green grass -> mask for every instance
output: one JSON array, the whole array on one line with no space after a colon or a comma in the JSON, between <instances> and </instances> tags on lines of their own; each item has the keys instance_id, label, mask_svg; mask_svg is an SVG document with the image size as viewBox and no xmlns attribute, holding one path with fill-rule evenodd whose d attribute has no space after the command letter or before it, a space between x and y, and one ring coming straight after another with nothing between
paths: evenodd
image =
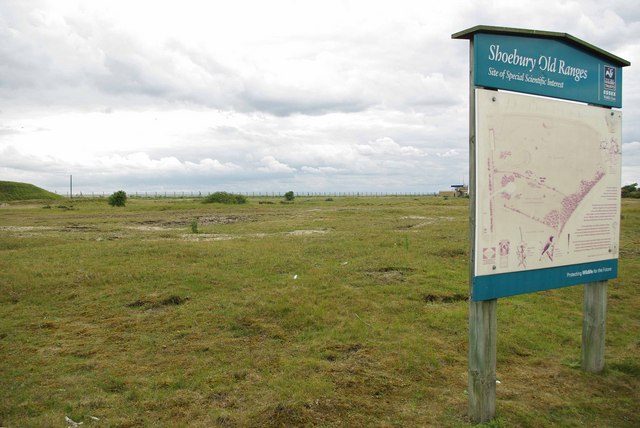
<instances>
[{"instance_id":1,"label":"green grass","mask_svg":"<svg viewBox=\"0 0 640 428\"><path fill-rule=\"evenodd\" d=\"M0 181L0 201L10 201L33 200L56 200L63 199L63 197L54 193L45 190L31 184L6 181Z\"/></svg>"},{"instance_id":2,"label":"green grass","mask_svg":"<svg viewBox=\"0 0 640 428\"><path fill-rule=\"evenodd\" d=\"M0 426L64 426L65 416L92 426L467 426L467 201L427 197L349 198L297 198L295 204L261 204L258 197L243 205L204 205L198 200L129 200L125 208L110 208L104 200L83 200L59 206L8 204L0 212ZM638 426L640 326L640 200L624 200L619 278L610 282L607 327L607 367L603 375L586 374L579 369L582 311L582 286L499 299L498 308L497 420L484 426Z\"/></svg>"}]
</instances>

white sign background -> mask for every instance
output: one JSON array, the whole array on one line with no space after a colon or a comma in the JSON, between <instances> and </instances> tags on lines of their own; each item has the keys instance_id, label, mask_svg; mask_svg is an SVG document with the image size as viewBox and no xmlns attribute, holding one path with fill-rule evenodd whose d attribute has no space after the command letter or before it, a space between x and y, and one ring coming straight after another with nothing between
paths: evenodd
<instances>
[{"instance_id":1,"label":"white sign background","mask_svg":"<svg viewBox=\"0 0 640 428\"><path fill-rule=\"evenodd\" d=\"M621 111L546 98L480 89L476 89L476 276L555 267L617 258L619 245L621 137Z\"/></svg>"}]
</instances>

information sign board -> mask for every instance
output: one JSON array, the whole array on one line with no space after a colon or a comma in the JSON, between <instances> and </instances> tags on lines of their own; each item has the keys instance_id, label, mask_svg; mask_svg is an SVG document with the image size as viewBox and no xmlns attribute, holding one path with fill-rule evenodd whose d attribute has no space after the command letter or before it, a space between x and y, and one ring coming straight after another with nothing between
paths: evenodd
<instances>
[{"instance_id":1,"label":"information sign board","mask_svg":"<svg viewBox=\"0 0 640 428\"><path fill-rule=\"evenodd\" d=\"M506 92L476 89L476 200L475 261L472 300L483 300L545 289L616 278L619 244L621 137L621 112L599 107Z\"/></svg>"}]
</instances>

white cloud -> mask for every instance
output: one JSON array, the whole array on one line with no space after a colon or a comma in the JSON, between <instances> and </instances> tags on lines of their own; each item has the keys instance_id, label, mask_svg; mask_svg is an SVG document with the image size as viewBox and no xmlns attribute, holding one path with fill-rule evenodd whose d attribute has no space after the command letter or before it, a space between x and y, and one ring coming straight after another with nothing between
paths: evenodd
<instances>
[{"instance_id":1,"label":"white cloud","mask_svg":"<svg viewBox=\"0 0 640 428\"><path fill-rule=\"evenodd\" d=\"M220 161L208 158L203 159L198 162L182 161L175 157L164 157L157 159L152 159L148 154L139 152L124 156L116 155L100 158L98 158L96 167L112 173L126 173L126 171L135 172L144 171L148 170L157 172L172 173L178 172L183 173L214 173L235 172L242 168L232 163L221 163Z\"/></svg>"},{"instance_id":2,"label":"white cloud","mask_svg":"<svg viewBox=\"0 0 640 428\"><path fill-rule=\"evenodd\" d=\"M623 143L622 148L622 156L623 160L621 181L623 185L634 183L640 183L640 141L634 141L629 143Z\"/></svg>"},{"instance_id":3,"label":"white cloud","mask_svg":"<svg viewBox=\"0 0 640 428\"><path fill-rule=\"evenodd\" d=\"M285 164L279 161L272 156L267 156L262 158L260 162L263 166L259 167L258 170L262 172L273 173L290 173L295 171L295 168L292 168Z\"/></svg>"},{"instance_id":4,"label":"white cloud","mask_svg":"<svg viewBox=\"0 0 640 428\"><path fill-rule=\"evenodd\" d=\"M313 174L334 174L339 172L340 170L336 168L332 167L315 167L303 166L301 169L302 172Z\"/></svg>"},{"instance_id":5,"label":"white cloud","mask_svg":"<svg viewBox=\"0 0 640 428\"><path fill-rule=\"evenodd\" d=\"M382 137L364 144L360 144L355 147L360 154L367 156L427 156L423 151L411 146L402 146L397 143L390 137Z\"/></svg>"},{"instance_id":6,"label":"white cloud","mask_svg":"<svg viewBox=\"0 0 640 428\"><path fill-rule=\"evenodd\" d=\"M437 152L437 156L444 158L451 157L456 157L460 155L459 151L454 149L450 149L444 152L438 153Z\"/></svg>"}]
</instances>

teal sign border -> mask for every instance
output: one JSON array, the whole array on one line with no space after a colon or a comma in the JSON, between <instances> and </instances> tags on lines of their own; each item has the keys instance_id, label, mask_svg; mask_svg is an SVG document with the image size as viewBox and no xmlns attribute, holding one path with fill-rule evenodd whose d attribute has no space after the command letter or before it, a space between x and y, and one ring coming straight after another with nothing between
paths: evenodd
<instances>
[{"instance_id":1,"label":"teal sign border","mask_svg":"<svg viewBox=\"0 0 640 428\"><path fill-rule=\"evenodd\" d=\"M479 301L546 290L552 288L557 288L616 278L618 273L618 259L611 259L602 261L525 271L520 271L494 275L478 276L473 277L472 301Z\"/></svg>"},{"instance_id":2,"label":"teal sign border","mask_svg":"<svg viewBox=\"0 0 640 428\"><path fill-rule=\"evenodd\" d=\"M603 106L620 108L622 104L622 67L603 61L603 58L582 50L561 40L515 36L510 35L475 33L474 38L474 85L482 87L500 89L583 102Z\"/></svg>"},{"instance_id":3,"label":"teal sign border","mask_svg":"<svg viewBox=\"0 0 640 428\"><path fill-rule=\"evenodd\" d=\"M452 38L472 40L473 71L473 86L494 89L500 89L586 103L600 106L622 108L622 67L629 66L630 62L565 33L480 25L452 34ZM618 258L549 268L479 276L471 275L471 300L476 301L486 300L617 278L618 272ZM470 150L470 156L475 156L474 152Z\"/></svg>"}]
</instances>

